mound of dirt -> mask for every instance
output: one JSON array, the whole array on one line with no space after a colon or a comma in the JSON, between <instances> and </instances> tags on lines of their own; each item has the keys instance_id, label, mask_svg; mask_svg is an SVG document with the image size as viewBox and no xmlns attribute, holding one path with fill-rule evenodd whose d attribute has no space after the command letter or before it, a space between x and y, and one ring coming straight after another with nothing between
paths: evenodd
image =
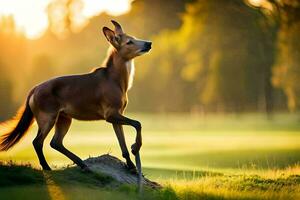
<instances>
[{"instance_id":1,"label":"mound of dirt","mask_svg":"<svg viewBox=\"0 0 300 200\"><path fill-rule=\"evenodd\" d=\"M84 162L88 165L92 172L108 175L109 176L116 180L117 182L129 184L137 184L137 180L138 176L137 174L130 173L126 168L126 164L122 161L115 157L108 154L106 154L96 157L91 157L85 160ZM142 182L144 186L147 186L153 188L161 188L161 185L144 177Z\"/></svg>"}]
</instances>

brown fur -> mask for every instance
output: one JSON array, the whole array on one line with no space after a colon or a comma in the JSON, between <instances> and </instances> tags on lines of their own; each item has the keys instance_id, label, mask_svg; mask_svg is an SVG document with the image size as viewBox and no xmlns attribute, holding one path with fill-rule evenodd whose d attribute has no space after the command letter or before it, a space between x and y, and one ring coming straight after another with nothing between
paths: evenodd
<instances>
[{"instance_id":1,"label":"brown fur","mask_svg":"<svg viewBox=\"0 0 300 200\"><path fill-rule=\"evenodd\" d=\"M71 124L72 118L80 120L105 120L112 123L121 147L123 156L126 160L129 168L134 168L133 162L132 164L126 145L122 125L129 125L134 127L137 131L136 142L132 147L133 154L137 153L142 145L141 130L141 125L138 121L127 118L123 114L128 101L127 97L129 74L126 67L126 63L135 57L147 52L151 49L151 43L146 41L138 40L124 33L120 25L116 22L112 21L115 26L115 32L106 27L103 28L104 35L112 46L103 67L86 74L66 76L55 78L42 83L34 88L27 99L25 111L29 109L32 114L32 118L27 120L31 122L34 116L39 128L37 136L34 140L33 144L39 158L40 163L43 168L49 170L50 168L45 159L42 149L44 140L54 125L55 127L55 134L50 144L50 146L67 156L82 168L87 167L82 160L63 146L63 139L67 132ZM0 150L7 150L15 144L22 137L29 127L28 123L18 133L16 139L10 139L7 145L8 138L17 134L13 131L9 131L5 133L0 144ZM17 117L10 126L14 127L17 121L22 122L23 113L22 117Z\"/></svg>"},{"instance_id":2,"label":"brown fur","mask_svg":"<svg viewBox=\"0 0 300 200\"><path fill-rule=\"evenodd\" d=\"M1 136L0 151L5 151L13 147L25 134L30 127L33 121L33 116L31 111L29 107L27 106L22 106L18 111L16 115L11 119L0 124L0 128L3 132L3 135Z\"/></svg>"}]
</instances>

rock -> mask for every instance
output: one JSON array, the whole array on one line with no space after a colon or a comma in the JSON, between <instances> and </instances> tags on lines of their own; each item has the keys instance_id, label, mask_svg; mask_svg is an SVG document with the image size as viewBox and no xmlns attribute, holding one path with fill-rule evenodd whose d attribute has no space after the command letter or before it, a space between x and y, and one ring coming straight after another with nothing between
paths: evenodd
<instances>
[{"instance_id":1,"label":"rock","mask_svg":"<svg viewBox=\"0 0 300 200\"><path fill-rule=\"evenodd\" d=\"M106 154L96 157L91 157L87 159L84 161L88 166L92 172L99 173L110 176L118 182L128 184L137 184L137 180L138 176L137 174L130 173L128 169L126 168L126 164L122 161L115 157L108 154ZM162 187L161 185L144 177L142 182L144 186L146 186L157 189Z\"/></svg>"}]
</instances>

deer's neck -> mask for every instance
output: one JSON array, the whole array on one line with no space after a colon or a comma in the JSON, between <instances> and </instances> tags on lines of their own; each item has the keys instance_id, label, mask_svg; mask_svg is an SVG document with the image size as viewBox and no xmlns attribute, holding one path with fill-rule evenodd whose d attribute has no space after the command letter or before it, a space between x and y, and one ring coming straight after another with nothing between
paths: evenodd
<instances>
[{"instance_id":1,"label":"deer's neck","mask_svg":"<svg viewBox=\"0 0 300 200\"><path fill-rule=\"evenodd\" d=\"M132 87L135 71L135 69L134 60L133 59L126 62L126 66L128 77L128 85L127 90L128 90Z\"/></svg>"},{"instance_id":2,"label":"deer's neck","mask_svg":"<svg viewBox=\"0 0 300 200\"><path fill-rule=\"evenodd\" d=\"M128 91L132 86L135 68L134 67L134 61L132 60L127 60L123 58L114 50L110 50L109 54L104 64L108 69L109 77L119 84L123 91Z\"/></svg>"}]
</instances>

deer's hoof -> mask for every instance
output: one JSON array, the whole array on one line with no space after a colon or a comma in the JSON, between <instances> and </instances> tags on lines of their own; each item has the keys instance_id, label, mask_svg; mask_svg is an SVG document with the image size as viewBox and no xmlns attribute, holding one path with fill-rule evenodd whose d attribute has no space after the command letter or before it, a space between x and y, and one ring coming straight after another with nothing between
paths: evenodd
<instances>
[{"instance_id":1,"label":"deer's hoof","mask_svg":"<svg viewBox=\"0 0 300 200\"><path fill-rule=\"evenodd\" d=\"M128 166L128 170L130 174L138 174L136 167L133 167L129 168Z\"/></svg>"},{"instance_id":2,"label":"deer's hoof","mask_svg":"<svg viewBox=\"0 0 300 200\"><path fill-rule=\"evenodd\" d=\"M44 171L51 171L51 168L48 166L44 166L42 167Z\"/></svg>"},{"instance_id":3,"label":"deer's hoof","mask_svg":"<svg viewBox=\"0 0 300 200\"><path fill-rule=\"evenodd\" d=\"M131 162L127 162L126 165L126 169L132 174L137 174L137 170L134 164L130 161Z\"/></svg>"}]
</instances>

